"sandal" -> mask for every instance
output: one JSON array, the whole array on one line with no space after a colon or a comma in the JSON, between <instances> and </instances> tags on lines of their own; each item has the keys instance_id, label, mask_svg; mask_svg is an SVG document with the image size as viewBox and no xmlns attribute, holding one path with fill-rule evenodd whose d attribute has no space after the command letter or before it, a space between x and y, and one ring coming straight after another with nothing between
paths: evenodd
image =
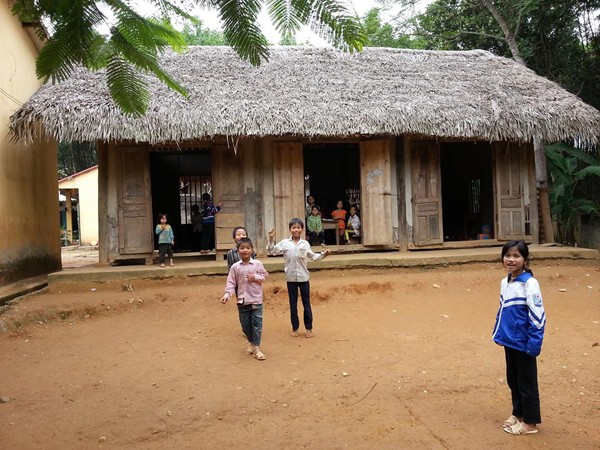
<instances>
[{"instance_id":1,"label":"sandal","mask_svg":"<svg viewBox=\"0 0 600 450\"><path fill-rule=\"evenodd\" d=\"M251 343L245 351L245 353L249 355L253 355L254 353L254 345L251 345Z\"/></svg>"},{"instance_id":2,"label":"sandal","mask_svg":"<svg viewBox=\"0 0 600 450\"><path fill-rule=\"evenodd\" d=\"M528 430L524 428L522 423L518 421L518 423L509 427L503 428L505 432L506 432L513 435L520 435L533 434L538 433L538 429L537 428L533 430Z\"/></svg>"},{"instance_id":3,"label":"sandal","mask_svg":"<svg viewBox=\"0 0 600 450\"><path fill-rule=\"evenodd\" d=\"M503 428L507 428L517 424L519 421L516 416L512 415L507 419L505 420L503 424Z\"/></svg>"},{"instance_id":4,"label":"sandal","mask_svg":"<svg viewBox=\"0 0 600 450\"><path fill-rule=\"evenodd\" d=\"M312 330L307 330L305 336L306 338L310 338L314 337L314 333L313 335Z\"/></svg>"},{"instance_id":5,"label":"sandal","mask_svg":"<svg viewBox=\"0 0 600 450\"><path fill-rule=\"evenodd\" d=\"M290 336L294 337L298 337L298 332L297 330L293 330L290 334Z\"/></svg>"},{"instance_id":6,"label":"sandal","mask_svg":"<svg viewBox=\"0 0 600 450\"><path fill-rule=\"evenodd\" d=\"M254 358L255 358L260 361L266 360L266 355L265 355L259 350L253 353Z\"/></svg>"}]
</instances>

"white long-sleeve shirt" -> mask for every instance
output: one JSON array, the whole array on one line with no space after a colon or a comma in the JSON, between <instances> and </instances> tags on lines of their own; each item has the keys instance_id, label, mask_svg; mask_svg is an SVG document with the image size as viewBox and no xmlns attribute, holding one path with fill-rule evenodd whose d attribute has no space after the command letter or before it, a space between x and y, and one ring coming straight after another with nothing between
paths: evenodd
<instances>
[{"instance_id":1,"label":"white long-sleeve shirt","mask_svg":"<svg viewBox=\"0 0 600 450\"><path fill-rule=\"evenodd\" d=\"M270 241L267 247L268 254L273 255L283 254L284 258L284 269L286 276L286 281L291 282L304 282L309 281L309 273L307 265L307 260L316 261L323 259L325 255L322 253L314 253L311 248L310 244L305 240L301 239L295 243L291 237L276 244Z\"/></svg>"}]
</instances>

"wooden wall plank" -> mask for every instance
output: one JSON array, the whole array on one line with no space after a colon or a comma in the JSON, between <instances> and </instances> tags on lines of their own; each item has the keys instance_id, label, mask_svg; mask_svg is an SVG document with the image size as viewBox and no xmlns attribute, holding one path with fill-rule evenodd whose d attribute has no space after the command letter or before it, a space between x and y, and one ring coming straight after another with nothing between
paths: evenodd
<instances>
[{"instance_id":1,"label":"wooden wall plank","mask_svg":"<svg viewBox=\"0 0 600 450\"><path fill-rule=\"evenodd\" d=\"M239 144L236 153L233 148L225 145L215 145L212 150L212 175L213 197L216 202L222 202L221 211L215 215L215 243L217 251L226 251L233 247L232 231L237 226L245 226L244 195L243 189L244 173L244 161L243 154L245 150L243 144Z\"/></svg>"},{"instance_id":2,"label":"wooden wall plank","mask_svg":"<svg viewBox=\"0 0 600 450\"><path fill-rule=\"evenodd\" d=\"M393 232L391 196L391 145L388 139L361 141L360 146L361 201L361 215L363 245L393 245Z\"/></svg>"},{"instance_id":3,"label":"wooden wall plank","mask_svg":"<svg viewBox=\"0 0 600 450\"><path fill-rule=\"evenodd\" d=\"M275 142L272 147L273 151L274 208L275 212L275 221L276 239L282 239L289 235L288 223L290 219L297 217L298 218L304 219L304 181L303 148L302 143L298 142Z\"/></svg>"}]
</instances>

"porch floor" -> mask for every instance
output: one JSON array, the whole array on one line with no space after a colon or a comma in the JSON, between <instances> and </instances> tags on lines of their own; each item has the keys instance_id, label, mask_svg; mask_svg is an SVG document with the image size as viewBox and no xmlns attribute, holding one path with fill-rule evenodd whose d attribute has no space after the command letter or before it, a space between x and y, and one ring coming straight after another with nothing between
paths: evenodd
<instances>
[{"instance_id":1,"label":"porch floor","mask_svg":"<svg viewBox=\"0 0 600 450\"><path fill-rule=\"evenodd\" d=\"M321 261L309 264L310 270L343 269L366 267L380 267L384 268L403 267L431 267L448 265L489 262L500 263L500 246L496 247L418 251L401 253L396 251L343 254L333 254ZM156 279L180 277L191 277L207 275L227 275L227 266L225 261L208 260L209 254L202 257L175 257L175 267L162 268L157 265L126 265L114 266L97 264L88 266L66 269L48 275L48 282L50 286L56 283L83 282L102 282L138 279ZM598 250L573 247L530 245L531 261L554 259L597 259L600 266L600 254ZM259 257L268 272L283 272L283 257Z\"/></svg>"}]
</instances>

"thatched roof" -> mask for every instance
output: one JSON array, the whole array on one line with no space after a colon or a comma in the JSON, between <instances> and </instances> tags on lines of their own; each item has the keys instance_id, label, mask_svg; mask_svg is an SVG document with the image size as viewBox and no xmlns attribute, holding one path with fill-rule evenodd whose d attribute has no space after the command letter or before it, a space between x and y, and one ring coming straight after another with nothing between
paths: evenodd
<instances>
[{"instance_id":1,"label":"thatched roof","mask_svg":"<svg viewBox=\"0 0 600 450\"><path fill-rule=\"evenodd\" d=\"M536 137L548 142L575 138L589 144L598 143L600 135L600 112L552 82L510 60L482 51L450 52L370 48L358 54L343 54L333 49L289 47L271 49L270 61L256 68L241 60L228 47L193 47L183 55L168 53L163 58L164 68L190 91L187 100L150 77L152 100L148 113L141 119L123 115L111 100L107 91L104 72L91 73L81 70L65 83L43 86L12 118L13 131L19 138L32 138L40 124L47 134L59 140L129 140L153 144L216 136L271 136L294 135L309 137L343 137L361 135L395 135L411 133L443 137L477 138L493 141L529 141Z\"/></svg>"}]
</instances>

